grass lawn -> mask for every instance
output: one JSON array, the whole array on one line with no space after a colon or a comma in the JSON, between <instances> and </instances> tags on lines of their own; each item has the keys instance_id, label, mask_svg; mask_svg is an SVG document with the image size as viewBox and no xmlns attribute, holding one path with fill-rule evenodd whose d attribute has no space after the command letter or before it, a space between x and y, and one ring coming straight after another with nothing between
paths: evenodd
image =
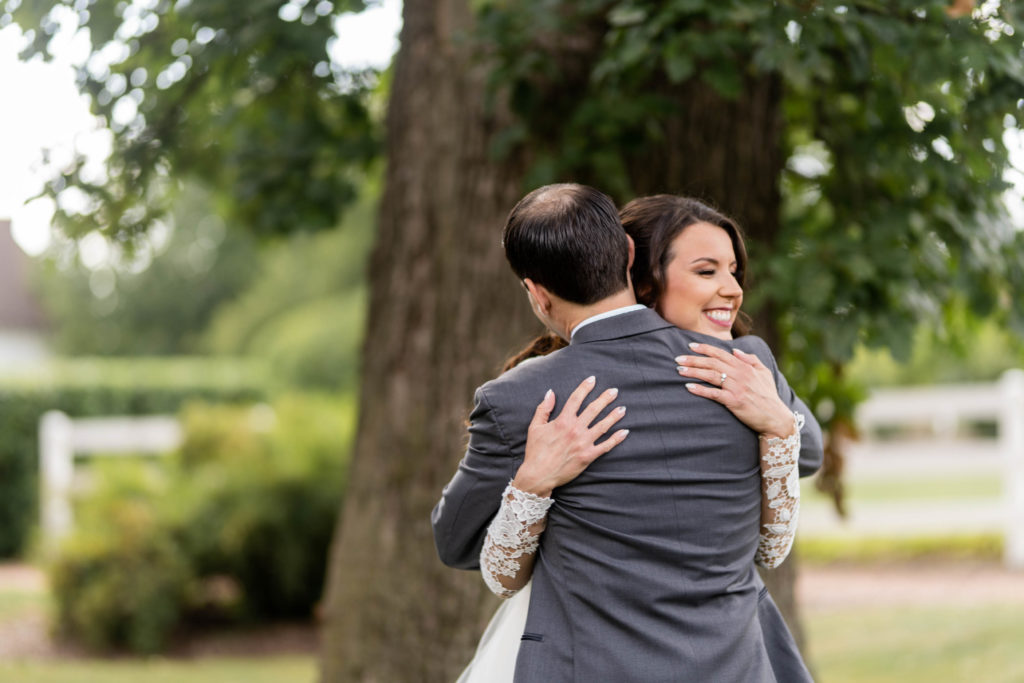
<instances>
[{"instance_id":1,"label":"grass lawn","mask_svg":"<svg viewBox=\"0 0 1024 683\"><path fill-rule=\"evenodd\" d=\"M27 613L36 612L47 609L48 598L45 594L37 591L13 590L0 589L0 623L18 619Z\"/></svg>"},{"instance_id":2,"label":"grass lawn","mask_svg":"<svg viewBox=\"0 0 1024 683\"><path fill-rule=\"evenodd\" d=\"M970 475L926 474L913 478L902 477L880 478L875 477L856 479L846 478L846 494L849 504L881 502L904 502L936 500L991 499L1002 497L1003 485L999 473L982 472ZM807 480L801 484L801 495L808 501L829 501L830 499Z\"/></svg>"},{"instance_id":3,"label":"grass lawn","mask_svg":"<svg viewBox=\"0 0 1024 683\"><path fill-rule=\"evenodd\" d=\"M1024 625L1020 605L996 605L961 607L936 606L908 607L907 606L846 609L806 614L805 628L809 639L808 654L819 683L994 683L1016 683L1024 680Z\"/></svg>"},{"instance_id":4,"label":"grass lawn","mask_svg":"<svg viewBox=\"0 0 1024 683\"><path fill-rule=\"evenodd\" d=\"M317 679L317 661L312 655L241 657L218 656L172 659L161 657L132 658L128 657L81 659L0 659L0 683L156 683L314 683ZM6 628L30 615L36 615L49 609L49 596L45 590L0 585L0 629Z\"/></svg>"},{"instance_id":5,"label":"grass lawn","mask_svg":"<svg viewBox=\"0 0 1024 683\"><path fill-rule=\"evenodd\" d=\"M0 662L0 683L138 683L142 681L149 683L268 683L313 683L317 678L317 664L313 656L290 656L259 658L206 658L187 660L171 660L158 658L105 660L73 660Z\"/></svg>"}]
</instances>

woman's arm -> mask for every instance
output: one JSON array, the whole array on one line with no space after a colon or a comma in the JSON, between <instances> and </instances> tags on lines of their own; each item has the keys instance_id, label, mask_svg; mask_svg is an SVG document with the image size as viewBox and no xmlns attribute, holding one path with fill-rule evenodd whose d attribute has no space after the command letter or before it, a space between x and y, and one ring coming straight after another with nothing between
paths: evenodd
<instances>
[{"instance_id":1,"label":"woman's arm","mask_svg":"<svg viewBox=\"0 0 1024 683\"><path fill-rule=\"evenodd\" d=\"M722 403L741 421L759 434L762 487L762 509L759 539L754 561L759 565L771 569L781 565L792 548L799 515L799 460L801 448L801 432L805 419L802 414L792 412L780 397L773 373L754 355L737 349L731 354L715 346L704 344L690 344L693 351L705 355L676 357L679 375L703 380L712 386L693 383L686 383L687 389L693 393Z\"/></svg>"},{"instance_id":2,"label":"woman's arm","mask_svg":"<svg viewBox=\"0 0 1024 683\"><path fill-rule=\"evenodd\" d=\"M762 491L761 504L761 530L754 563L769 569L777 568L787 557L792 547L799 515L799 473L797 463L800 451L801 431L804 420L803 415L793 413L794 422L791 434L784 438L772 437L759 437Z\"/></svg>"},{"instance_id":3,"label":"woman's arm","mask_svg":"<svg viewBox=\"0 0 1024 683\"><path fill-rule=\"evenodd\" d=\"M501 507L489 526L480 557L481 572L488 587L500 597L509 598L525 585L531 576L540 537L546 525L547 512L554 501L551 496L554 489L576 478L591 462L623 441L629 430L620 429L600 443L595 443L625 415L625 407L621 406L611 411L601 420L592 425L600 414L617 396L617 389L606 390L580 413L581 404L595 385L595 378L591 377L583 381L571 395L557 418L548 422L555 405L554 393L549 391L537 408L528 430L524 461L502 495Z\"/></svg>"}]
</instances>

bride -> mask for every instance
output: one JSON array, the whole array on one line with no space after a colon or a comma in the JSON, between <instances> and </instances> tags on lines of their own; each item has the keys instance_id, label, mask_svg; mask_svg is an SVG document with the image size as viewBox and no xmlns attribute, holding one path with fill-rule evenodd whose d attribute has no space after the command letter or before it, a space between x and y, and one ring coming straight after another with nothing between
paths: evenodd
<instances>
[{"instance_id":1,"label":"bride","mask_svg":"<svg viewBox=\"0 0 1024 683\"><path fill-rule=\"evenodd\" d=\"M762 567L775 568L787 557L793 541L799 512L799 475L809 475L819 467L822 459L820 427L774 365L768 369L750 350L766 350L763 340L747 335L749 325L740 313L747 258L740 231L733 221L695 200L667 194L635 199L621 210L622 224L635 243L636 257L630 273L638 301L652 307L675 326L731 343L732 355L713 343L696 345L693 355L676 357L678 375L703 382L685 382L685 389L723 404L743 423L758 433L784 419L795 425L787 438L759 439L762 477L761 531L754 561ZM592 386L584 382L569 398L558 418L548 421L556 401L550 393L538 407L529 429L524 464L502 497L501 508L491 524L481 555L481 570L487 586L506 601L499 607L482 637L472 660L457 683L511 683L530 602L530 575L551 500L522 492L515 486L525 477L536 481L564 474L582 461L589 462L627 438L622 429L596 444L624 414L615 412L591 425L616 396L606 391L577 414ZM784 682L812 680L772 598L763 590L757 611L775 678ZM507 363L505 369L566 345L561 339L549 335L541 337ZM524 520L521 503L540 511Z\"/></svg>"}]
</instances>

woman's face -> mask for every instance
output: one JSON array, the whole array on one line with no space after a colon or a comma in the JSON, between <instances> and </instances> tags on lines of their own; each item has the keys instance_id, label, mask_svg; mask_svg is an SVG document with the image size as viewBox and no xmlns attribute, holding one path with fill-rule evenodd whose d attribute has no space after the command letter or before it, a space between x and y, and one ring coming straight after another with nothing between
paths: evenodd
<instances>
[{"instance_id":1,"label":"woman's face","mask_svg":"<svg viewBox=\"0 0 1024 683\"><path fill-rule=\"evenodd\" d=\"M725 229L708 223L697 223L687 227L672 240L669 249L669 259L665 273L665 286L657 305L658 312L669 322L680 328L694 331L723 339L732 339L731 329L742 303L742 289L735 277L737 263L731 240Z\"/></svg>"}]
</instances>

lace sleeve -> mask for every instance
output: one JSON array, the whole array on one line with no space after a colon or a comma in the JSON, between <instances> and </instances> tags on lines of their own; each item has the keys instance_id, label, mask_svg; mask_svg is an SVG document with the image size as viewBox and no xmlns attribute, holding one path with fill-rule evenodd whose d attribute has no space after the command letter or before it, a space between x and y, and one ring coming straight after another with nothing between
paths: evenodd
<instances>
[{"instance_id":1,"label":"lace sleeve","mask_svg":"<svg viewBox=\"0 0 1024 683\"><path fill-rule=\"evenodd\" d=\"M481 570L485 583L498 597L507 598L515 594L528 580L548 511L554 500L521 491L509 484L502 494L502 502L498 512L489 526L480 557Z\"/></svg>"},{"instance_id":2,"label":"lace sleeve","mask_svg":"<svg viewBox=\"0 0 1024 683\"><path fill-rule=\"evenodd\" d=\"M784 438L761 439L762 503L761 531L754 563L769 569L777 568L789 554L794 540L799 514L799 474L797 466L801 444L800 431L804 423L804 416L794 412L795 430L791 436Z\"/></svg>"}]
</instances>

